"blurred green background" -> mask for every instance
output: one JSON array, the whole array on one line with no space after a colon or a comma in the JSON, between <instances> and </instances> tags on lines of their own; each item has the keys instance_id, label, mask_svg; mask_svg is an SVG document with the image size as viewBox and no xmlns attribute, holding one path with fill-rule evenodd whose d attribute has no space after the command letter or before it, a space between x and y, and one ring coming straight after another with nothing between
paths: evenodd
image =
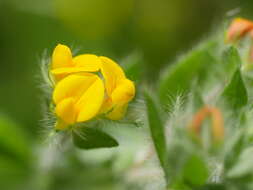
<instances>
[{"instance_id":1,"label":"blurred green background","mask_svg":"<svg viewBox=\"0 0 253 190\"><path fill-rule=\"evenodd\" d=\"M0 62L1 66L0 73L0 129L0 184L7 189L28 189L27 185L21 186L27 181L22 179L27 176L43 189L93 189L92 186L80 184L75 176L86 178L94 174L99 179L116 185L114 189L119 189L120 180L110 175L110 171L105 173L97 172L98 168L83 164L81 169L76 157L71 158L71 153L67 154L72 170L67 170L66 162L53 174L55 181L44 187L43 183L27 170L37 159L26 158L29 153L24 153L31 151L31 155L36 155L38 144L43 141L42 137L43 130L40 125L43 118L41 108L41 93L39 76L40 60L45 51L50 55L54 47L59 43L66 44L82 53L91 53L108 56L120 63L125 58L134 54L142 55L140 70L141 76L138 81L154 82L159 77L159 73L168 63L176 58L182 52L187 50L214 31L223 20L239 15L253 20L253 2L248 0L139 0L33 0L0 0ZM76 179L75 187L65 184L67 179ZM111 162L103 163L99 169L104 168L107 172ZM14 163L23 163L27 166L20 165L15 166ZM97 183L96 179L88 182L92 184ZM100 189L112 189L104 186ZM9 181L4 179L10 175ZM81 173L84 169L88 173ZM26 169L17 169L24 166ZM12 162L11 159L20 161ZM59 185L63 184L64 188Z\"/></svg>"}]
</instances>

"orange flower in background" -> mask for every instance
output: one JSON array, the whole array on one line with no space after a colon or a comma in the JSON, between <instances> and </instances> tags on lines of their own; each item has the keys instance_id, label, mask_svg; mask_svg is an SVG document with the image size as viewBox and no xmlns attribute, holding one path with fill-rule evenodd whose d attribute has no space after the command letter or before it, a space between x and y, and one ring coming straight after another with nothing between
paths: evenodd
<instances>
[{"instance_id":1,"label":"orange flower in background","mask_svg":"<svg viewBox=\"0 0 253 190\"><path fill-rule=\"evenodd\" d=\"M120 66L115 62L107 57L90 54L83 54L73 57L71 51L67 46L59 44L54 50L52 57L51 68L50 72L54 79L55 85L53 92L53 101L55 105L55 113L58 119L56 126L57 129L66 129L71 125L77 123L89 121L99 115L103 115L107 118L113 120L118 120L123 118L127 109L129 103L135 95L135 87L133 82L126 77L124 72Z\"/></svg>"},{"instance_id":2,"label":"orange flower in background","mask_svg":"<svg viewBox=\"0 0 253 190\"><path fill-rule=\"evenodd\" d=\"M249 20L242 18L235 18L230 25L227 32L226 37L226 41L229 42L234 42L238 40L246 35L251 34L252 38L253 36L253 22Z\"/></svg>"},{"instance_id":3,"label":"orange flower in background","mask_svg":"<svg viewBox=\"0 0 253 190\"><path fill-rule=\"evenodd\" d=\"M194 116L192 121L189 126L190 131L194 132L197 135L199 135L201 131L201 127L204 120L209 116L210 116L212 120L212 124L211 126L213 137L215 141L219 141L223 139L224 137L224 123L222 115L219 109L214 107L206 106L205 106L197 112Z\"/></svg>"}]
</instances>

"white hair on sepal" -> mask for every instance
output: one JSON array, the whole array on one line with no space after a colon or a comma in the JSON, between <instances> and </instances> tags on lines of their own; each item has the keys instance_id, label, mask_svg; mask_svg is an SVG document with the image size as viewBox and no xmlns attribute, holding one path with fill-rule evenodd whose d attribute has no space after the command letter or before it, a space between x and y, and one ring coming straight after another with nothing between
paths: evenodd
<instances>
[{"instance_id":1,"label":"white hair on sepal","mask_svg":"<svg viewBox=\"0 0 253 190\"><path fill-rule=\"evenodd\" d=\"M177 130L185 120L186 111L185 110L185 95L181 94L177 96L172 97L174 98L173 103L172 103L165 122L165 134L166 138L168 141L172 141L175 135L175 130Z\"/></svg>"},{"instance_id":2,"label":"white hair on sepal","mask_svg":"<svg viewBox=\"0 0 253 190\"><path fill-rule=\"evenodd\" d=\"M46 103L42 103L41 109L42 108L43 119L40 120L40 128L39 132L41 133L41 137L43 138L43 142L47 143L48 144L58 144L56 143L55 143L56 137L58 134L55 129L56 119L56 118L53 112L51 111L49 111L49 109Z\"/></svg>"},{"instance_id":3,"label":"white hair on sepal","mask_svg":"<svg viewBox=\"0 0 253 190\"><path fill-rule=\"evenodd\" d=\"M50 59L48 55L47 50L44 50L44 51L40 57L38 59L38 64L39 66L36 73L40 73L35 75L36 80L35 80L40 91L41 91L40 96L40 102L45 103L45 101L50 103L52 94L54 84L53 80L49 73L49 69L51 60ZM43 109L43 106L42 107Z\"/></svg>"},{"instance_id":4,"label":"white hair on sepal","mask_svg":"<svg viewBox=\"0 0 253 190\"><path fill-rule=\"evenodd\" d=\"M37 71L35 77L38 88L41 93L39 93L38 100L41 104L40 108L41 112L41 117L43 118L39 121L39 125L40 127L39 131L40 132L44 142L52 141L53 138L51 138L53 133L55 133L55 129L54 129L56 121L56 117L52 111L54 109L54 105L52 103L51 96L52 98L53 84L54 86L53 81L49 73L49 69L51 60L48 54L47 50L44 50L40 57L38 59L38 64Z\"/></svg>"},{"instance_id":5,"label":"white hair on sepal","mask_svg":"<svg viewBox=\"0 0 253 190\"><path fill-rule=\"evenodd\" d=\"M188 95L186 95L186 94L182 92L178 92L177 95L176 95L169 93L168 94L169 104L166 104L164 107L164 109L167 115L167 121L171 118L175 118L182 109Z\"/></svg>"},{"instance_id":6,"label":"white hair on sepal","mask_svg":"<svg viewBox=\"0 0 253 190\"><path fill-rule=\"evenodd\" d=\"M185 97L186 99L187 95L186 91L182 90L179 90L175 93L173 93L168 90L166 95L167 97L168 103L163 105L162 106L163 110L165 110L165 112L169 115L171 115L172 112L174 112L174 109L182 105L179 105L179 103L182 104L185 102Z\"/></svg>"},{"instance_id":7,"label":"white hair on sepal","mask_svg":"<svg viewBox=\"0 0 253 190\"><path fill-rule=\"evenodd\" d=\"M56 121L57 123L57 118L53 111L50 110L50 109L45 102L41 107L44 107L42 111L43 111L43 119L40 120L40 127L41 125L40 131L43 143L48 145L51 146L56 146L58 150L63 150L68 143L65 143L66 140L68 140L74 130L58 131L55 129Z\"/></svg>"},{"instance_id":8,"label":"white hair on sepal","mask_svg":"<svg viewBox=\"0 0 253 190\"><path fill-rule=\"evenodd\" d=\"M51 59L50 58L48 55L47 50L45 50L42 55L39 61L40 74L38 78L39 78L39 85L40 89L43 93L44 97L47 97L45 98L50 99L52 94L54 83L52 77L49 72Z\"/></svg>"},{"instance_id":9,"label":"white hair on sepal","mask_svg":"<svg viewBox=\"0 0 253 190\"><path fill-rule=\"evenodd\" d=\"M52 78L52 77L49 72L51 64L51 59L46 50L45 50L42 55L41 61L40 61L41 77L45 84L48 85L48 88L53 88L54 84L54 82Z\"/></svg>"}]
</instances>

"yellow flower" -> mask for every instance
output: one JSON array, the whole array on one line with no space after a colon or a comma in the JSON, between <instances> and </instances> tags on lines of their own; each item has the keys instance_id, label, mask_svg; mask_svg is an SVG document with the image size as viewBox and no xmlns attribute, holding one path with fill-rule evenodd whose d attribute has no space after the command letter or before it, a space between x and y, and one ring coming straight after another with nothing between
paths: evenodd
<instances>
[{"instance_id":1,"label":"yellow flower","mask_svg":"<svg viewBox=\"0 0 253 190\"><path fill-rule=\"evenodd\" d=\"M94 54L84 54L73 57L71 51L67 46L59 44L55 48L53 53L50 74L51 72L56 84L53 93L53 101L55 105L55 114L59 117L56 127L58 129L66 129L71 125L76 123L88 121L99 115L114 120L118 120L123 117L127 109L128 104L133 98L135 94L135 88L134 84L131 80L127 79L121 67L116 63L107 57L92 55Z\"/></svg>"}]
</instances>

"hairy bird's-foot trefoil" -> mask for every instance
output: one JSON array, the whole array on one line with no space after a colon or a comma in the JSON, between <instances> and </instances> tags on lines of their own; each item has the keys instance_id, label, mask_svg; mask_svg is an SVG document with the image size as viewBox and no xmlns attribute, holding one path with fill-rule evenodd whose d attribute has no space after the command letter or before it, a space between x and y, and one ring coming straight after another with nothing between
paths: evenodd
<instances>
[{"instance_id":1,"label":"hairy bird's-foot trefoil","mask_svg":"<svg viewBox=\"0 0 253 190\"><path fill-rule=\"evenodd\" d=\"M83 149L112 148L124 143L124 148L117 151L106 151L105 162L99 161L103 167L105 163L116 175L120 174L120 178L116 177L117 188L119 179L122 183L129 182L131 187L136 184L143 189L150 189L197 190L219 189L230 190L253 190L253 146L253 108L252 104L253 96L253 22L240 18L235 18L225 30L219 30L206 40L183 56L161 74L160 78L152 84L142 83L139 97L144 99L137 104L131 106L131 114L127 115L123 121L118 122L106 120L121 120L126 114L128 105L135 95L135 84L125 76L138 75L134 71L142 66L142 60L130 59L131 66L125 69L125 73L119 65L107 57L85 54L73 56L71 51L67 46L59 44L54 50L50 61L43 59L42 70L42 76L45 81L43 90L47 93L45 121L54 129L48 136L61 145L71 142L77 148ZM140 124L145 126L141 129L127 128L128 125L135 125L134 119L139 116ZM76 158L86 162L78 152L71 150L71 158ZM123 123L126 127L120 128L114 127L116 123ZM161 188L153 184L157 180ZM141 79L139 75L135 80ZM134 181L128 177L133 176ZM88 156L86 151L83 156ZM68 141L69 136L72 141ZM92 156L97 157L97 153Z\"/></svg>"},{"instance_id":2,"label":"hairy bird's-foot trefoil","mask_svg":"<svg viewBox=\"0 0 253 190\"><path fill-rule=\"evenodd\" d=\"M56 130L63 130L74 124L88 121L97 117L104 117L113 120L118 120L123 118L127 109L129 103L135 95L135 86L133 82L126 77L124 72L120 66L115 62L107 57L90 54L83 54L73 57L71 51L67 46L59 44L55 48L53 52L50 68L50 74L54 84L52 98L55 107L54 111L57 117L57 122L55 126Z\"/></svg>"}]
</instances>

